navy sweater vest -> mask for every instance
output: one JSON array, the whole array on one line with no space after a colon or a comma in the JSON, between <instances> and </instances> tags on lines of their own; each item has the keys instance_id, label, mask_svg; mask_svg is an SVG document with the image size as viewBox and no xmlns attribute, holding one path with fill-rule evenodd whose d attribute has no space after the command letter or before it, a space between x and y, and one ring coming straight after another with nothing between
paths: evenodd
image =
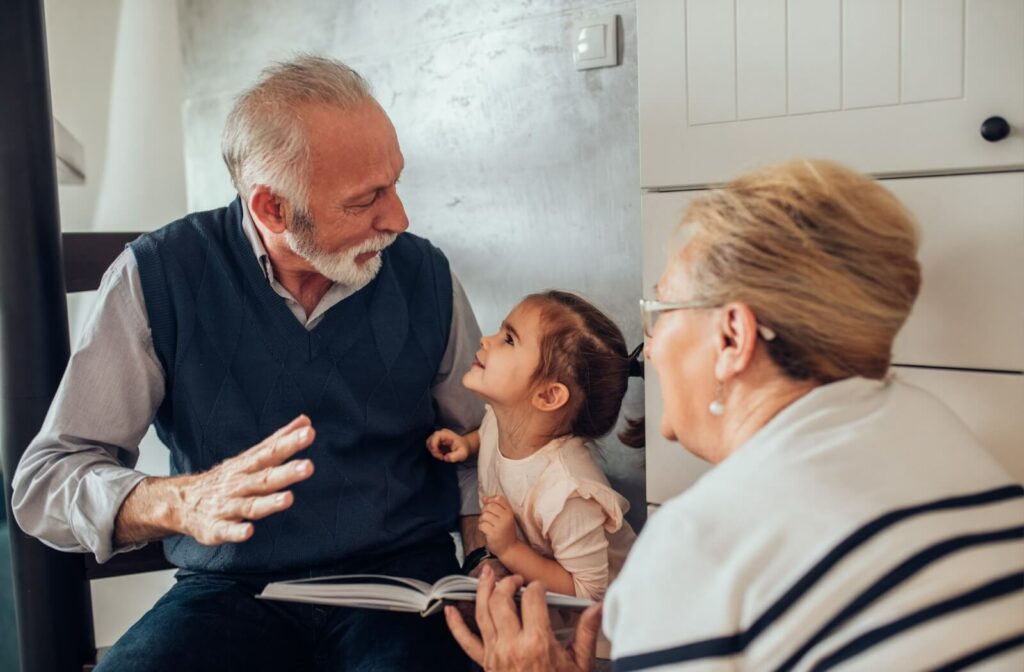
<instances>
[{"instance_id":1,"label":"navy sweater vest","mask_svg":"<svg viewBox=\"0 0 1024 672\"><path fill-rule=\"evenodd\" d=\"M287 570L337 562L356 555L383 553L443 535L453 527L460 502L453 466L431 459L423 443L436 424L431 388L447 345L452 315L452 289L449 265L441 252L419 237L404 233L383 253L381 271L369 285L331 308L313 331L306 331L269 284L243 232L241 203L237 200L227 208L191 215L133 242L155 349L166 376L166 394L154 420L160 439L170 448L172 473L200 472L249 448L303 412L310 417L317 433L314 444L300 455L314 460L315 475L293 487L293 507L255 523L255 534L245 543L208 547L182 535L165 540L165 554L174 565L187 569L238 572Z\"/></svg>"}]
</instances>

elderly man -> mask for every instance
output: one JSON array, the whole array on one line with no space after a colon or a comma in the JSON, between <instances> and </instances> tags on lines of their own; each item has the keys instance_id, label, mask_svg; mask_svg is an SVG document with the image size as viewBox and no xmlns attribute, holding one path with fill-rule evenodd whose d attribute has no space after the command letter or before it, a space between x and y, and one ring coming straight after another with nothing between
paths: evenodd
<instances>
[{"instance_id":1,"label":"elderly man","mask_svg":"<svg viewBox=\"0 0 1024 672\"><path fill-rule=\"evenodd\" d=\"M190 215L134 242L107 271L92 319L73 357L41 432L25 453L14 480L14 513L21 527L58 550L93 552L99 561L162 538L167 558L179 568L176 585L106 654L100 670L458 670L468 665L439 618L255 600L266 582L341 573L380 573L432 580L458 571L450 533L459 514L476 514L476 478L430 458L423 441L436 426L476 427L483 410L459 383L475 352L480 328L442 252L411 233L396 187L404 162L393 126L358 74L334 60L306 57L268 69L261 81L239 98L226 124L222 151L240 198L225 208ZM152 421L170 452L173 477L150 477L133 470L140 441ZM479 545L473 515L462 519L468 550Z\"/></svg>"}]
</instances>

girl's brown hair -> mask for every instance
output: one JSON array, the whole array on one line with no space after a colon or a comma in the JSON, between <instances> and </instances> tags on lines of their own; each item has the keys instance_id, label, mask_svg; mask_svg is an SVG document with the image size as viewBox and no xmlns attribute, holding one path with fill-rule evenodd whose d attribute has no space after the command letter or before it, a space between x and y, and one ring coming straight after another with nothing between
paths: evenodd
<instances>
[{"instance_id":1,"label":"girl's brown hair","mask_svg":"<svg viewBox=\"0 0 1024 672\"><path fill-rule=\"evenodd\" d=\"M538 380L554 380L566 385L570 393L566 413L570 433L585 439L596 439L609 433L616 424L631 373L638 374L634 356L628 352L623 334L613 321L589 302L572 293L554 290L527 296L523 302L540 309L543 332L540 343L540 361L534 378ZM618 437L626 444L636 447L643 446L642 424L638 433L636 422L630 421L630 427Z\"/></svg>"}]
</instances>

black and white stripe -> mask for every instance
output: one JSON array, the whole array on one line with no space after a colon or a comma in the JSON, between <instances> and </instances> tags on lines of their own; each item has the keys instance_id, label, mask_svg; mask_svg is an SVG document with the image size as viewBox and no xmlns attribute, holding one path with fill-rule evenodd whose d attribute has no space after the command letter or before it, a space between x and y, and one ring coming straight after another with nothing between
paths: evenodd
<instances>
[{"instance_id":1,"label":"black and white stripe","mask_svg":"<svg viewBox=\"0 0 1024 672\"><path fill-rule=\"evenodd\" d=\"M849 535L820 560L773 603L743 632L705 639L650 652L620 657L613 662L615 672L626 672L740 654L799 601L816 587L834 567L869 541L896 524L916 517L991 505L1024 497L1024 488L1015 484L970 494L944 498L892 511L876 518ZM830 617L776 669L790 670L803 661L811 650L881 598L895 590L924 569L959 551L974 547L997 545L1024 539L1024 525L1016 525L954 536L935 542L890 569ZM1024 573L1017 571L987 582L968 591L898 618L883 626L864 633L818 661L813 669L830 669L935 619L1015 593L1024 592ZM970 651L940 668L953 670L1024 645L1024 639L1011 638Z\"/></svg>"}]
</instances>

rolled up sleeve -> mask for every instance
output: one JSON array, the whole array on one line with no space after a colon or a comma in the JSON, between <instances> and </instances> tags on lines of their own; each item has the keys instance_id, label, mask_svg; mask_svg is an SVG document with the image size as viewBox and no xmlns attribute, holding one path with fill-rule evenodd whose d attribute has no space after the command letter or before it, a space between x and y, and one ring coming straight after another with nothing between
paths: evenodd
<instances>
[{"instance_id":1,"label":"rolled up sleeve","mask_svg":"<svg viewBox=\"0 0 1024 672\"><path fill-rule=\"evenodd\" d=\"M452 277L453 297L452 322L447 347L433 385L432 391L438 412L437 425L465 434L478 428L484 414L484 405L480 399L462 385L462 377L472 364L481 338L481 332L471 306L459 281L453 273ZM476 465L475 459L456 465L461 499L460 516L476 515L480 514Z\"/></svg>"},{"instance_id":2,"label":"rolled up sleeve","mask_svg":"<svg viewBox=\"0 0 1024 672\"><path fill-rule=\"evenodd\" d=\"M114 523L124 499L146 475L133 469L138 459L138 446L164 396L164 372L153 350L137 267L131 250L125 250L105 273L94 307L39 433L28 446L13 477L12 512L21 529L57 550L93 553L99 563L138 545L114 547Z\"/></svg>"}]
</instances>

